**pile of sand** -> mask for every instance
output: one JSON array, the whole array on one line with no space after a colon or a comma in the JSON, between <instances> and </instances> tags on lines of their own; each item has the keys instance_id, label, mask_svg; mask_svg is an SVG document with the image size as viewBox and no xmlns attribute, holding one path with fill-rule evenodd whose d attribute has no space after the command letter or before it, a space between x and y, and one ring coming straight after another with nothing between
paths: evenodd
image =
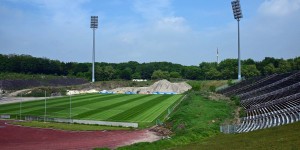
<instances>
[{"instance_id":1,"label":"pile of sand","mask_svg":"<svg viewBox=\"0 0 300 150\"><path fill-rule=\"evenodd\" d=\"M113 90L112 91L116 93L123 93L128 91L143 94L157 92L174 92L180 94L186 91L187 91L192 88L190 85L184 82L178 83L172 83L166 80L161 80L154 83L154 84L148 87L127 87L117 88Z\"/></svg>"}]
</instances>

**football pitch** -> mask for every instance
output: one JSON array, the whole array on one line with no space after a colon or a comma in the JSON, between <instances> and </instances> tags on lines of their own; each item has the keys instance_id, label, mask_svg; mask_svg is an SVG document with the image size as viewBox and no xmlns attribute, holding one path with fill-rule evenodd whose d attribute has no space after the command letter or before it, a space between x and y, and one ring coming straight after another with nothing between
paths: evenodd
<instances>
[{"instance_id":1,"label":"football pitch","mask_svg":"<svg viewBox=\"0 0 300 150\"><path fill-rule=\"evenodd\" d=\"M134 95L116 94L112 95L90 94L84 95L70 96L58 98L53 98L44 100L25 102L19 102L17 103L0 105L0 114L9 114L16 117L25 116L38 116L42 117L45 116L51 118L67 118L87 120L115 121L120 122L125 122L148 123L152 122L163 115L168 113L172 108L182 97L182 95Z\"/></svg>"}]
</instances>

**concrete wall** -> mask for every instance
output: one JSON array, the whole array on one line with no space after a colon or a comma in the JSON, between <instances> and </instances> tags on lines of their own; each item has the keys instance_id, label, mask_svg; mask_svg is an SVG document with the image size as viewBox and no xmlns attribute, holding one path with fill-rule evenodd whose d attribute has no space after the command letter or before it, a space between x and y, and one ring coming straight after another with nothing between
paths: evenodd
<instances>
[{"instance_id":1,"label":"concrete wall","mask_svg":"<svg viewBox=\"0 0 300 150\"><path fill-rule=\"evenodd\" d=\"M99 125L114 126L129 127L137 128L138 127L138 123L134 123L120 122L115 122L101 121L85 120L78 120L75 119L74 118L73 123L88 124L95 124Z\"/></svg>"},{"instance_id":2,"label":"concrete wall","mask_svg":"<svg viewBox=\"0 0 300 150\"><path fill-rule=\"evenodd\" d=\"M86 120L71 119L59 118L47 118L35 116L25 116L25 120L28 121L43 121L45 118L45 121L55 122L66 123L75 123L82 124L99 125L109 126L124 127L129 127L136 128L138 127L138 123L120 122L114 122L104 121ZM1 116L2 118L2 115Z\"/></svg>"},{"instance_id":3,"label":"concrete wall","mask_svg":"<svg viewBox=\"0 0 300 150\"><path fill-rule=\"evenodd\" d=\"M0 118L3 119L10 119L10 115L8 115L2 114L1 116L0 114Z\"/></svg>"}]
</instances>

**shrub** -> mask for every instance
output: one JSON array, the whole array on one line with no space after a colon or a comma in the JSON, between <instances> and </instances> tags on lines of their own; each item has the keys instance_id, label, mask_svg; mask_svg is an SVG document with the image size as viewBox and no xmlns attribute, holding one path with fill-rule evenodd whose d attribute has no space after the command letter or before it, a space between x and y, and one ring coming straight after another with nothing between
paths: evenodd
<instances>
[{"instance_id":1,"label":"shrub","mask_svg":"<svg viewBox=\"0 0 300 150\"><path fill-rule=\"evenodd\" d=\"M231 79L227 81L227 84L230 86L234 85L234 83L232 79Z\"/></svg>"},{"instance_id":2,"label":"shrub","mask_svg":"<svg viewBox=\"0 0 300 150\"><path fill-rule=\"evenodd\" d=\"M240 118L245 117L247 116L246 112L244 108L241 108L239 112L239 116Z\"/></svg>"},{"instance_id":3,"label":"shrub","mask_svg":"<svg viewBox=\"0 0 300 150\"><path fill-rule=\"evenodd\" d=\"M231 96L230 99L234 102L236 106L239 106L240 104L240 100L238 96Z\"/></svg>"},{"instance_id":4,"label":"shrub","mask_svg":"<svg viewBox=\"0 0 300 150\"><path fill-rule=\"evenodd\" d=\"M215 92L216 90L216 86L210 86L209 89L211 92Z\"/></svg>"}]
</instances>

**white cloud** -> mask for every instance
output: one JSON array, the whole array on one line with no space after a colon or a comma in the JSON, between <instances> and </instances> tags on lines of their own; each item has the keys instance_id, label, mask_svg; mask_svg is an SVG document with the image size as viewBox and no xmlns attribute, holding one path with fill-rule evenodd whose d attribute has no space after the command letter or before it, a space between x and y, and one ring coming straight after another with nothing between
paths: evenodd
<instances>
[{"instance_id":1,"label":"white cloud","mask_svg":"<svg viewBox=\"0 0 300 150\"><path fill-rule=\"evenodd\" d=\"M129 44L134 44L136 41L137 37L136 33L132 32L128 32L126 33L121 33L119 36L119 41L123 43L127 44L131 45Z\"/></svg>"},{"instance_id":2,"label":"white cloud","mask_svg":"<svg viewBox=\"0 0 300 150\"><path fill-rule=\"evenodd\" d=\"M185 18L181 17L167 17L163 18L157 21L157 25L156 23L157 29L161 30L177 32L186 32L188 29L189 28L187 24L186 25L186 21Z\"/></svg>"},{"instance_id":3,"label":"white cloud","mask_svg":"<svg viewBox=\"0 0 300 150\"><path fill-rule=\"evenodd\" d=\"M136 12L140 14L146 19L151 20L164 17L164 16L172 14L171 8L171 4L170 0L135 0L133 4L133 8Z\"/></svg>"},{"instance_id":4,"label":"white cloud","mask_svg":"<svg viewBox=\"0 0 300 150\"><path fill-rule=\"evenodd\" d=\"M300 9L300 0L265 0L261 6L260 5L259 12L261 13L268 16L280 17L284 17L285 16L290 15L296 12Z\"/></svg>"},{"instance_id":5,"label":"white cloud","mask_svg":"<svg viewBox=\"0 0 300 150\"><path fill-rule=\"evenodd\" d=\"M60 25L67 24L65 25L76 24L83 24L79 22L87 21L86 16L88 16L88 12L86 10L82 9L82 4L83 4L89 1L90 0L31 0L32 3L36 3L41 9L47 9L52 23L57 24L62 24Z\"/></svg>"},{"instance_id":6,"label":"white cloud","mask_svg":"<svg viewBox=\"0 0 300 150\"><path fill-rule=\"evenodd\" d=\"M10 5L0 5L0 17L4 20L0 25L0 49L7 53L29 54L35 56L39 56L63 60L64 61L88 61L91 59L92 39L92 31L89 27L91 11L100 17L99 22L101 22L96 32L96 60L108 62L121 62L133 60L141 62L158 61L169 61L189 65L191 64L196 65L203 61L215 61L215 53L218 46L221 58L236 58L237 40L236 22L232 17L230 2L224 13L228 13L229 19L223 22L216 18L208 20L197 19L199 24L206 22L210 25L203 27L196 27L191 17L185 16L179 12L174 12L180 8L172 6L172 0L128 0L131 2L120 0L109 1L109 7L116 8L128 4L131 9L128 19L121 20L110 16L110 11L87 7L85 5L95 5L94 0L90 3L86 0L75 1L71 0L12 0L18 4L21 2L29 5L33 7L34 11L30 11L26 8L14 7L10 8ZM241 20L241 38L242 58L252 58L258 60L262 60L265 56L276 57L291 57L300 55L299 50L300 32L299 28L300 24L299 16L300 12L299 4L299 0L265 0L259 2L254 9L246 9L250 5L243 5L244 11L246 17ZM248 17L249 10L253 13L257 10L254 17ZM220 22L218 25L208 22ZM116 11L112 10L118 15L123 16ZM247 1L247 4L252 4L252 1ZM35 14L32 12L41 12L41 14Z\"/></svg>"}]
</instances>

